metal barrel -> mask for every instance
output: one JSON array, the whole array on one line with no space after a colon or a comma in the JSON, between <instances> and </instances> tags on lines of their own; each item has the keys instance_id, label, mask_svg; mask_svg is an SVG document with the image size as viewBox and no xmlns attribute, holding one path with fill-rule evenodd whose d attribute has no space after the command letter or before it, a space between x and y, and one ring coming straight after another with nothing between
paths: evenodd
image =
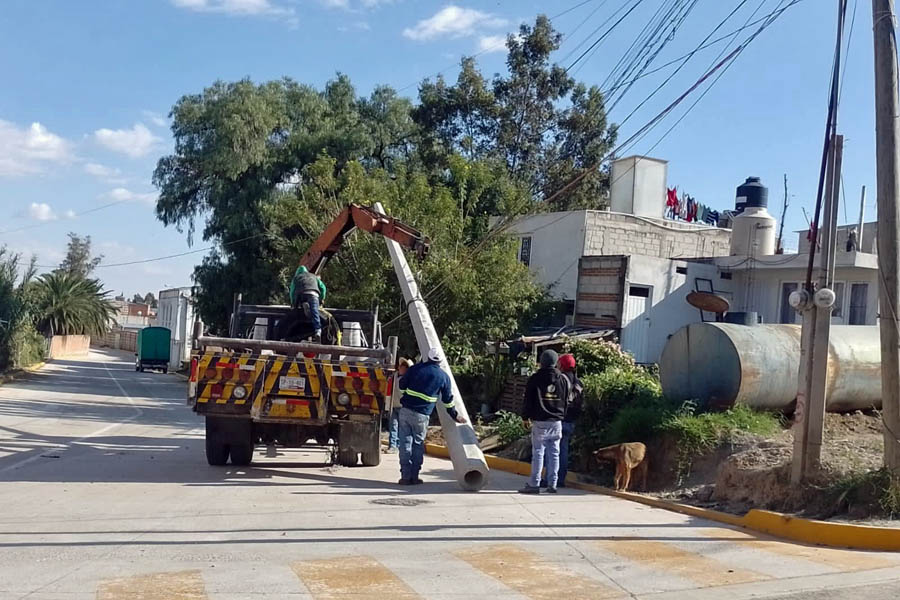
<instances>
[{"instance_id":1,"label":"metal barrel","mask_svg":"<svg viewBox=\"0 0 900 600\"><path fill-rule=\"evenodd\" d=\"M664 396L676 401L693 400L714 407L727 407L738 403L761 409L791 410L797 397L801 330L799 325L761 325L751 326L723 323L695 323L680 329L667 342L660 361L660 378ZM880 339L878 327L866 326L831 326L829 350L826 411L835 412L881 408Z\"/></svg>"}]
</instances>

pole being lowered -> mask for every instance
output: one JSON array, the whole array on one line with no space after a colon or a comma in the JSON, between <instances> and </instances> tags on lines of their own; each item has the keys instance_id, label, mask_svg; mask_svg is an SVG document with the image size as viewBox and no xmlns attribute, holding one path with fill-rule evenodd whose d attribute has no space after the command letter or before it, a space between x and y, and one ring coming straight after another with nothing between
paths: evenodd
<instances>
[{"instance_id":1,"label":"pole being lowered","mask_svg":"<svg viewBox=\"0 0 900 600\"><path fill-rule=\"evenodd\" d=\"M457 423L449 416L440 402L437 407L443 433L458 482L463 489L469 491L478 491L486 485L489 470L479 444L457 385L445 357L441 364L442 369L450 376L453 396L457 399L456 410L468 421L464 424ZM386 238L386 244L408 308L409 315L420 352L424 357L431 348L438 348L442 356L445 356L426 304L420 294L415 279L401 248L396 241ZM381 204L377 203L373 206L378 213L385 214Z\"/></svg>"}]
</instances>

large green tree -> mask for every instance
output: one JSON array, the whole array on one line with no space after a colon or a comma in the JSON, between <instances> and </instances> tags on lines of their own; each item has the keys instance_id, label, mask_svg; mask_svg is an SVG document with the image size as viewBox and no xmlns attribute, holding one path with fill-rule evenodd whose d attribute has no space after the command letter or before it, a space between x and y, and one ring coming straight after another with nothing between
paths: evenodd
<instances>
[{"instance_id":1,"label":"large green tree","mask_svg":"<svg viewBox=\"0 0 900 600\"><path fill-rule=\"evenodd\" d=\"M420 86L419 103L413 114L422 131L424 160L433 168L444 168L449 157L458 152L471 160L490 159L502 161L512 179L525 185L540 209L602 208L608 206L608 170L600 165L611 150L616 138L616 128L607 123L603 96L599 88L578 83L561 66L551 63L551 54L560 47L561 37L546 17L540 16L533 26L522 24L518 34L507 37L507 74L498 74L490 81L484 79L473 58L463 59L456 83L450 86L441 76L432 82L427 80ZM588 174L578 186L561 194L557 194L572 178L586 170ZM551 206L541 206L540 201L553 198Z\"/></svg>"},{"instance_id":2,"label":"large green tree","mask_svg":"<svg viewBox=\"0 0 900 600\"><path fill-rule=\"evenodd\" d=\"M206 322L219 331L225 330L233 293L242 292L246 303L286 302L286 281L304 250L347 202L382 202L391 212L433 238L432 253L419 273L423 290L436 290L428 299L439 328L462 348L512 333L542 294L516 259L512 241L489 232L492 217L509 217L542 208L540 202L556 184L589 166L588 195L575 191L558 198L554 209L602 205L606 173L594 167L615 136L606 124L601 94L577 84L549 60L560 39L544 17L508 40L510 74L486 82L472 59L464 61L457 85L423 82L418 107L386 86L377 87L368 97L359 97L347 77L340 75L321 90L286 79L257 85L247 80L231 83L218 82L199 94L181 97L171 112L175 152L159 160L153 179L160 192L156 215L165 224L184 230L191 242L197 231L216 246L195 270L198 309ZM325 269L330 301L347 307L368 308L379 302L385 322L400 316L404 307L380 239L357 235Z\"/></svg>"},{"instance_id":3,"label":"large green tree","mask_svg":"<svg viewBox=\"0 0 900 600\"><path fill-rule=\"evenodd\" d=\"M73 232L68 233L69 240L67 244L67 250L66 255L60 264L58 270L86 277L90 275L103 260L103 254L94 256L92 250L92 242L90 236L81 236Z\"/></svg>"}]
</instances>

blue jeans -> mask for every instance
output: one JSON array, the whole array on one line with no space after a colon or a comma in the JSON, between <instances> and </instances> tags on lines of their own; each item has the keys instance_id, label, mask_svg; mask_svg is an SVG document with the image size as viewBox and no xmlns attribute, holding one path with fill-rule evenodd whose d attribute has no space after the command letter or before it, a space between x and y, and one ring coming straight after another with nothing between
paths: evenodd
<instances>
[{"instance_id":1,"label":"blue jeans","mask_svg":"<svg viewBox=\"0 0 900 600\"><path fill-rule=\"evenodd\" d=\"M424 459L424 444L430 417L407 408L401 408L399 412L399 458L401 474L401 478L407 480L415 480L418 476Z\"/></svg>"},{"instance_id":2,"label":"blue jeans","mask_svg":"<svg viewBox=\"0 0 900 600\"><path fill-rule=\"evenodd\" d=\"M570 442L575 429L575 423L563 422L560 446L558 476L558 484L565 487L565 479L568 471L569 447Z\"/></svg>"},{"instance_id":3,"label":"blue jeans","mask_svg":"<svg viewBox=\"0 0 900 600\"><path fill-rule=\"evenodd\" d=\"M540 485L542 468L544 468L544 460L546 454L546 471L548 487L557 488L557 482L560 454L560 442L562 434L562 423L558 421L534 421L532 425L531 433L532 441L532 453L531 474L529 485L536 488Z\"/></svg>"},{"instance_id":4,"label":"blue jeans","mask_svg":"<svg viewBox=\"0 0 900 600\"><path fill-rule=\"evenodd\" d=\"M314 330L319 332L321 329L321 322L319 310L320 305L319 296L316 294L303 294L301 297L301 307L303 302L305 302L309 305L311 322Z\"/></svg>"},{"instance_id":5,"label":"blue jeans","mask_svg":"<svg viewBox=\"0 0 900 600\"><path fill-rule=\"evenodd\" d=\"M393 407L389 416L389 440L388 449L394 449L398 448L399 440L399 419L400 407Z\"/></svg>"}]
</instances>

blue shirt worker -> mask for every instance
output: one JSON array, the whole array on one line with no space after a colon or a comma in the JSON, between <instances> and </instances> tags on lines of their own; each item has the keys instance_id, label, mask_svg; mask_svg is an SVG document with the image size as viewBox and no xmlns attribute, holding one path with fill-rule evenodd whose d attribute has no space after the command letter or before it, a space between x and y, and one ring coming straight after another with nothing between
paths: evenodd
<instances>
[{"instance_id":1,"label":"blue shirt worker","mask_svg":"<svg viewBox=\"0 0 900 600\"><path fill-rule=\"evenodd\" d=\"M400 401L401 407L399 417L399 454L401 477L398 483L402 485L414 485L423 483L419 476L424 456L424 446L429 420L436 404L440 398L450 417L460 423L468 422L455 410L455 400L453 396L450 377L441 367L442 356L439 349L432 348L428 351L426 360L411 367L398 382L399 388L404 391Z\"/></svg>"}]
</instances>

